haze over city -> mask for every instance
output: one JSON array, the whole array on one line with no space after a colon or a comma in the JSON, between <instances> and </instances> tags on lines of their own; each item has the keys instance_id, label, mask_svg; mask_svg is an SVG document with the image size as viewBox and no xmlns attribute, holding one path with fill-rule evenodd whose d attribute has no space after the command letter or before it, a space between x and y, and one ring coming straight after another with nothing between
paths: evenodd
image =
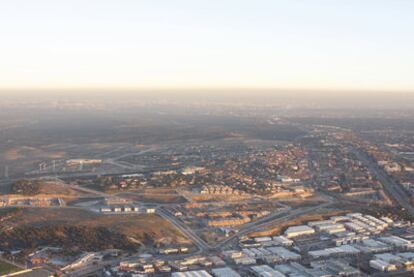
<instances>
[{"instance_id":1,"label":"haze over city","mask_svg":"<svg viewBox=\"0 0 414 277\"><path fill-rule=\"evenodd\" d=\"M414 1L394 0L337 1L327 0L224 0L218 1L160 0L156 1L74 0L0 1L0 276L35 277L67 276L130 277L259 277L414 276L414 58Z\"/></svg>"}]
</instances>

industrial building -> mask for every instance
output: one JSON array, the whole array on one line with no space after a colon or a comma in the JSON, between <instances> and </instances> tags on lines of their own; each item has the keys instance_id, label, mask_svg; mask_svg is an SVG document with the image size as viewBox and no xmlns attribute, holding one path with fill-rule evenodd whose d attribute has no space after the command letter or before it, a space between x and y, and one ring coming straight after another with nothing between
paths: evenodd
<instances>
[{"instance_id":1,"label":"industrial building","mask_svg":"<svg viewBox=\"0 0 414 277\"><path fill-rule=\"evenodd\" d=\"M289 239L284 236L275 236L274 238L273 236L273 241L277 243L276 244L283 246L289 246L293 245L293 241Z\"/></svg>"},{"instance_id":2,"label":"industrial building","mask_svg":"<svg viewBox=\"0 0 414 277\"><path fill-rule=\"evenodd\" d=\"M389 272L399 270L407 270L411 271L414 267L414 252L406 252L402 253L398 253L394 254L390 253L386 253L378 254L374 255L374 259L370 260L369 264L371 268L384 272Z\"/></svg>"},{"instance_id":3,"label":"industrial building","mask_svg":"<svg viewBox=\"0 0 414 277\"><path fill-rule=\"evenodd\" d=\"M308 253L311 257L316 259L326 257L338 256L349 255L357 254L361 252L360 250L350 245L343 245L338 247L328 248L321 250L309 251Z\"/></svg>"},{"instance_id":4,"label":"industrial building","mask_svg":"<svg viewBox=\"0 0 414 277\"><path fill-rule=\"evenodd\" d=\"M122 206L114 205L107 205L109 206L104 206L100 207L99 211L102 213L113 213L117 214L130 213L155 213L155 209L153 208L148 208L137 206L132 206L120 205Z\"/></svg>"},{"instance_id":5,"label":"industrial building","mask_svg":"<svg viewBox=\"0 0 414 277\"><path fill-rule=\"evenodd\" d=\"M329 223L331 224L316 225L315 228L318 232L324 232L330 234L336 233L345 232L346 230L343 224L335 224Z\"/></svg>"},{"instance_id":6,"label":"industrial building","mask_svg":"<svg viewBox=\"0 0 414 277\"><path fill-rule=\"evenodd\" d=\"M240 277L240 276L237 272L232 269L228 267L223 267L225 268L219 268L213 269L211 270L213 275L213 276L218 277Z\"/></svg>"},{"instance_id":7,"label":"industrial building","mask_svg":"<svg viewBox=\"0 0 414 277\"><path fill-rule=\"evenodd\" d=\"M285 277L285 275L275 270L269 266L267 265L261 265L259 266L255 266L251 267L251 270L254 275L260 277Z\"/></svg>"},{"instance_id":8,"label":"industrial building","mask_svg":"<svg viewBox=\"0 0 414 277\"><path fill-rule=\"evenodd\" d=\"M204 270L199 270L197 271L192 271L180 272L176 272L172 273L171 277L214 277L206 271Z\"/></svg>"},{"instance_id":9,"label":"industrial building","mask_svg":"<svg viewBox=\"0 0 414 277\"><path fill-rule=\"evenodd\" d=\"M298 226L294 226L287 228L287 230L285 232L286 237L288 238L292 238L305 235L310 235L315 233L315 230L312 228L308 226L304 225L300 225Z\"/></svg>"}]
</instances>

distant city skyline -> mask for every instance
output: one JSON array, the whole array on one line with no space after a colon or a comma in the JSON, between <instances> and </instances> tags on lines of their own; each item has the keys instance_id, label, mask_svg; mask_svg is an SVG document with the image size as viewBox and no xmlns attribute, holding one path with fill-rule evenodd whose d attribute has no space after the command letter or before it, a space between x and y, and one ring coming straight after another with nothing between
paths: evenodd
<instances>
[{"instance_id":1,"label":"distant city skyline","mask_svg":"<svg viewBox=\"0 0 414 277\"><path fill-rule=\"evenodd\" d=\"M140 1L79 0L63 1L42 0L36 1L13 0L0 2L0 91L10 90L49 89L191 89L245 88L252 89L298 89L344 91L350 90L369 91L414 91L414 80L412 72L414 67L414 17L414 1L402 0L331 1L327 0L302 1L298 0L276 0L246 1L241 0L205 1L178 0Z\"/></svg>"}]
</instances>

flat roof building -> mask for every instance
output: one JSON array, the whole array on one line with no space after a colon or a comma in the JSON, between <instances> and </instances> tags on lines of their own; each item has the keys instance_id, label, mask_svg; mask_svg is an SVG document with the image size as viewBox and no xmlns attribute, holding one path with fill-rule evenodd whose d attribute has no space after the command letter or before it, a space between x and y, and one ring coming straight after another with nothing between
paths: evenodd
<instances>
[{"instance_id":1,"label":"flat roof building","mask_svg":"<svg viewBox=\"0 0 414 277\"><path fill-rule=\"evenodd\" d=\"M258 266L255 266L251 267L252 272L257 276L262 277L285 277L285 275L280 272L275 270L269 266L267 265L262 265Z\"/></svg>"},{"instance_id":2,"label":"flat roof building","mask_svg":"<svg viewBox=\"0 0 414 277\"><path fill-rule=\"evenodd\" d=\"M202 270L197 270L199 271L194 271L180 272L176 272L172 273L171 277L214 277L207 272L208 271Z\"/></svg>"},{"instance_id":3,"label":"flat roof building","mask_svg":"<svg viewBox=\"0 0 414 277\"><path fill-rule=\"evenodd\" d=\"M286 234L287 238L291 238L300 236L314 234L315 232L316 231L312 228L308 226L304 225L300 225L298 226L294 226L287 228L286 232L285 230L285 236Z\"/></svg>"},{"instance_id":4,"label":"flat roof building","mask_svg":"<svg viewBox=\"0 0 414 277\"><path fill-rule=\"evenodd\" d=\"M216 277L240 277L240 276L237 272L232 269L228 267L223 267L225 268L218 268L212 269L212 274Z\"/></svg>"}]
</instances>

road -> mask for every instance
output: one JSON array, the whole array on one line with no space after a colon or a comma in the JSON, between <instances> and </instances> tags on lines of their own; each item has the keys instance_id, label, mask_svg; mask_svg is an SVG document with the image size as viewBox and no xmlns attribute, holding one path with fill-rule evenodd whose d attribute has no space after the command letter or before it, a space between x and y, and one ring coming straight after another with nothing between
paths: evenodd
<instances>
[{"instance_id":1,"label":"road","mask_svg":"<svg viewBox=\"0 0 414 277\"><path fill-rule=\"evenodd\" d=\"M166 210L162 207L157 208L157 214L158 214L171 223L177 228L195 244L200 250L205 251L210 249L211 247L203 240L197 235L187 226L178 219L178 218L171 214Z\"/></svg>"},{"instance_id":2,"label":"road","mask_svg":"<svg viewBox=\"0 0 414 277\"><path fill-rule=\"evenodd\" d=\"M296 217L331 205L333 201L329 201L320 205L306 208L301 208L294 210L285 209L285 210L260 219L258 221L246 224L239 232L214 246L210 245L198 236L190 227L186 225L180 220L169 212L162 206L158 204L157 210L157 214L161 216L166 220L173 224L177 228L198 247L200 252L204 252L222 249L237 241L238 238L252 232L260 230L262 228L295 218ZM108 198L114 196L109 194L99 191L74 185L66 185L74 189L98 196ZM53 179L59 180L56 175ZM58 208L68 208L66 207L55 207ZM66 183L62 180L63 183Z\"/></svg>"},{"instance_id":3,"label":"road","mask_svg":"<svg viewBox=\"0 0 414 277\"><path fill-rule=\"evenodd\" d=\"M223 241L211 248L215 250L220 250L233 243L235 240L252 232L261 230L263 228L279 223L293 219L296 217L327 207L333 203L330 201L319 205L306 208L301 208L294 210L289 211L286 215L281 217L278 214L278 217L268 220L264 222L256 222L252 225L239 231L239 232Z\"/></svg>"},{"instance_id":4,"label":"road","mask_svg":"<svg viewBox=\"0 0 414 277\"><path fill-rule=\"evenodd\" d=\"M259 220L251 223L247 225L237 233L221 242L213 246L208 244L196 234L187 226L177 218L162 207L157 208L157 213L175 226L200 249L201 252L210 251L214 251L221 250L234 243L241 237L247 234L278 223L289 220L307 213L311 212L327 207L332 204L332 198L330 201L319 205L305 208L301 208L294 210L283 211L282 213L277 213ZM280 216L285 213L287 215Z\"/></svg>"},{"instance_id":5,"label":"road","mask_svg":"<svg viewBox=\"0 0 414 277\"><path fill-rule=\"evenodd\" d=\"M356 155L356 157L366 165L371 172L383 185L384 189L394 201L407 211L414 218L414 209L410 202L410 198L400 185L395 182L391 177L387 175L383 169L367 154L358 149L352 148L352 152Z\"/></svg>"}]
</instances>

